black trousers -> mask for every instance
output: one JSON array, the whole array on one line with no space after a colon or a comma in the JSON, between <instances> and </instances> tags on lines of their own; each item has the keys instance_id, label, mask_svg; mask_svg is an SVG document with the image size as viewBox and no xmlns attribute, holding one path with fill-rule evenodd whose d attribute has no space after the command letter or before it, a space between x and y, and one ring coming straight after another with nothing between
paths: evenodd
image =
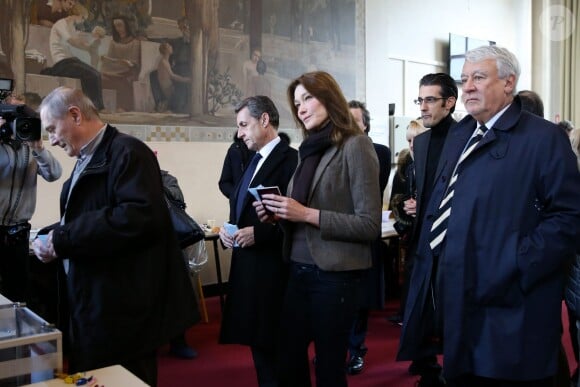
<instances>
[{"instance_id":1,"label":"black trousers","mask_svg":"<svg viewBox=\"0 0 580 387\"><path fill-rule=\"evenodd\" d=\"M157 386L158 370L157 359L157 355L156 350L152 352L131 360L123 362L121 362L121 365L150 386L155 387Z\"/></svg>"},{"instance_id":2,"label":"black trousers","mask_svg":"<svg viewBox=\"0 0 580 387\"><path fill-rule=\"evenodd\" d=\"M83 92L91 99L97 109L98 110L102 110L104 106L102 95L102 81L100 72L96 69L75 57L71 57L58 61L53 67L45 69L40 73L43 74L57 76L62 76L80 79Z\"/></svg>"},{"instance_id":3,"label":"black trousers","mask_svg":"<svg viewBox=\"0 0 580 387\"><path fill-rule=\"evenodd\" d=\"M272 348L263 348L252 346L251 349L259 387L278 387L276 371L276 349Z\"/></svg>"},{"instance_id":4,"label":"black trousers","mask_svg":"<svg viewBox=\"0 0 580 387\"><path fill-rule=\"evenodd\" d=\"M369 308L359 308L356 314L355 320L352 327L349 339L349 356L351 357L355 356L364 357L369 349L365 345L365 341L368 329Z\"/></svg>"},{"instance_id":5,"label":"black trousers","mask_svg":"<svg viewBox=\"0 0 580 387\"><path fill-rule=\"evenodd\" d=\"M13 234L9 232L10 227L0 226L0 265L1 291L2 295L14 302L28 302L29 298L30 269L29 252L29 228L26 228L17 233Z\"/></svg>"}]
</instances>

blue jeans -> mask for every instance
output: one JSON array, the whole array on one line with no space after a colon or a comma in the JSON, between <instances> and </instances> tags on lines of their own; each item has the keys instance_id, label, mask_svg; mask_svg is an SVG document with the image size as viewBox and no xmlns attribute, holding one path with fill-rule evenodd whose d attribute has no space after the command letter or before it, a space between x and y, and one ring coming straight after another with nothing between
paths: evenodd
<instances>
[{"instance_id":1,"label":"blue jeans","mask_svg":"<svg viewBox=\"0 0 580 387\"><path fill-rule=\"evenodd\" d=\"M281 321L281 334L279 367L281 386L296 387L311 387L308 354L309 343L314 341L316 356L316 387L346 387L345 362L351 328L357 311L360 287L363 270L335 272L324 271L313 265L292 263Z\"/></svg>"}]
</instances>

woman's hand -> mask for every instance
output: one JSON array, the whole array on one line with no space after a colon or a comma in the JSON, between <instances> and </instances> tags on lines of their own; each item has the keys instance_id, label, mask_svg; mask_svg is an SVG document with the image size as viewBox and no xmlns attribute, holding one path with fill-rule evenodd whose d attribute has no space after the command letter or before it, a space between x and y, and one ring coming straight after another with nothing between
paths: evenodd
<instances>
[{"instance_id":1,"label":"woman's hand","mask_svg":"<svg viewBox=\"0 0 580 387\"><path fill-rule=\"evenodd\" d=\"M256 212L259 219L262 223L275 223L277 219L274 215L272 215L266 212L264 205L259 201L255 201L251 204L255 207Z\"/></svg>"},{"instance_id":2,"label":"woman's hand","mask_svg":"<svg viewBox=\"0 0 580 387\"><path fill-rule=\"evenodd\" d=\"M262 205L268 210L274 213L274 219L282 219L294 222L302 222L311 224L318 227L319 225L319 210L307 207L295 200L289 197L272 194L263 195Z\"/></svg>"}]
</instances>

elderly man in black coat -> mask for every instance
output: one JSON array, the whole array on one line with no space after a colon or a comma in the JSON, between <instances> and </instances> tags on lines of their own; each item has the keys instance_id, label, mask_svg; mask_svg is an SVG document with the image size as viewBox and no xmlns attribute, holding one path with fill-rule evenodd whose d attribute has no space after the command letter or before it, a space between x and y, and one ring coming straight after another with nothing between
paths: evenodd
<instances>
[{"instance_id":1,"label":"elderly man in black coat","mask_svg":"<svg viewBox=\"0 0 580 387\"><path fill-rule=\"evenodd\" d=\"M59 303L65 309L59 326L68 337L70 373L120 364L152 386L157 384L156 350L199 320L194 295L164 199L160 170L154 153L141 141L101 122L93 102L78 89L59 87L46 96L40 108L42 122L52 146L60 146L69 156L79 158L72 175L64 184L60 199L61 221L50 227L46 238L34 240L33 249L42 262L59 261L62 265L59 281L62 297Z\"/></svg>"}]
</instances>

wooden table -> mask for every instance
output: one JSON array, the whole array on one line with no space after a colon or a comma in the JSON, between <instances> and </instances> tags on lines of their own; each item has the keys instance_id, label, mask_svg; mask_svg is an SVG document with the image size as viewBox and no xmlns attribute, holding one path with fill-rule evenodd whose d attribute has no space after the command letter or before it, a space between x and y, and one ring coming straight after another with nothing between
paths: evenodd
<instances>
[{"instance_id":1,"label":"wooden table","mask_svg":"<svg viewBox=\"0 0 580 387\"><path fill-rule=\"evenodd\" d=\"M123 367L119 365L116 365L84 372L87 377L93 376L97 379L96 384L109 387L117 386L128 387L145 387L149 386ZM52 379L50 380L27 385L25 386L33 387L55 387L74 386L74 384L65 384L64 379Z\"/></svg>"},{"instance_id":2,"label":"wooden table","mask_svg":"<svg viewBox=\"0 0 580 387\"><path fill-rule=\"evenodd\" d=\"M220 300L220 306L222 311L224 307L224 299L223 284L219 251L218 241L219 241L219 233L206 233L204 240L207 241L211 241L213 246L215 266L216 270L217 280L218 281L217 286L218 293Z\"/></svg>"}]
</instances>

